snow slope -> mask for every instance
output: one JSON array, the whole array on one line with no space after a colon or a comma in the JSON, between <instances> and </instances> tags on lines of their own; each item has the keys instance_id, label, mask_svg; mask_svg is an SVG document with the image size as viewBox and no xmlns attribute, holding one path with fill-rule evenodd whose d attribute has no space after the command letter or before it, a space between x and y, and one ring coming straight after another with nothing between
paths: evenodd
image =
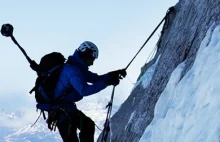
<instances>
[{"instance_id":1,"label":"snow slope","mask_svg":"<svg viewBox=\"0 0 220 142\"><path fill-rule=\"evenodd\" d=\"M219 78L220 70L220 24L212 32L211 27L201 44L194 63L192 67L182 79L180 79L181 74L184 67L184 62L179 65L173 72L171 77L166 87L158 101L156 105L154 114L154 118L150 124L146 129L140 141L143 142L218 142L220 138L219 131L220 133L220 125L219 121L220 115L220 82Z\"/></svg>"}]
</instances>

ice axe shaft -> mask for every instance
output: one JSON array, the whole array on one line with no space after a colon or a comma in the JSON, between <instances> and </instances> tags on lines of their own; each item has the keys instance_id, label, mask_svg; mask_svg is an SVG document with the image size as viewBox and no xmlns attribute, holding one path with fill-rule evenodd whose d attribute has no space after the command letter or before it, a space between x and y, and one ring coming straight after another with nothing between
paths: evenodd
<instances>
[{"instance_id":1,"label":"ice axe shaft","mask_svg":"<svg viewBox=\"0 0 220 142\"><path fill-rule=\"evenodd\" d=\"M13 29L14 29L12 25L10 24L4 24L3 26L2 24L2 28L1 31L2 35L7 37L11 37L12 40L19 48L30 64L30 66L33 70L38 71L38 65L34 60L30 60L32 59L27 55L26 51L22 48L16 40L14 36L13 35Z\"/></svg>"},{"instance_id":2,"label":"ice axe shaft","mask_svg":"<svg viewBox=\"0 0 220 142\"><path fill-rule=\"evenodd\" d=\"M26 58L30 64L33 62L27 54L26 52L19 44L16 40L14 36L12 35L10 36L12 40L19 48Z\"/></svg>"}]
</instances>

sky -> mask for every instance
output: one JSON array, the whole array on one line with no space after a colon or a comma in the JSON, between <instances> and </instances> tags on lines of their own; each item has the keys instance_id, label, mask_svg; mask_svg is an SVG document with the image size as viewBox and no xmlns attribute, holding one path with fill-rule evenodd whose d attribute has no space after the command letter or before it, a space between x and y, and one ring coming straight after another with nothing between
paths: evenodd
<instances>
[{"instance_id":1,"label":"sky","mask_svg":"<svg viewBox=\"0 0 220 142\"><path fill-rule=\"evenodd\" d=\"M11 23L14 28L13 34L19 43L26 51L30 58L38 62L43 55L54 51L61 52L66 58L73 53L78 46L84 41L91 41L97 45L99 49L99 57L90 70L99 74L103 74L118 69L125 68L130 61L165 15L168 8L176 4L178 0L171 0L167 1L155 0L154 1L142 0L137 1L127 0L115 1L117 0L107 1L94 0L92 1L73 1L69 0L63 1L54 1L50 0L46 1L41 0L35 1L22 0L16 1L9 0L5 1L1 0L0 11L0 24ZM0 49L1 47L0 58L1 70L0 77L1 81L0 90L0 109L11 112L16 111L25 111L26 117L20 123L21 126L28 122L35 120L37 114L33 109L35 110L35 103L34 96L28 93L32 88L37 74L31 70L27 61L20 51L18 47L14 44L10 38L0 36ZM160 28L130 66L127 71L127 76L116 89L114 105L120 105L128 96L140 72L140 68L144 65L150 53L155 46L160 34ZM98 93L97 98L101 96L105 98L110 98L112 87L108 87L107 89ZM84 102L91 101L87 97ZM0 126L5 123L2 119ZM89 98L94 99L96 95Z\"/></svg>"},{"instance_id":2,"label":"sky","mask_svg":"<svg viewBox=\"0 0 220 142\"><path fill-rule=\"evenodd\" d=\"M192 67L186 74L182 79L180 79L182 71L183 71L185 66L185 62L183 62L173 71L168 83L165 89L162 93L155 107L154 118L145 130L144 134L140 140L140 142L219 142L219 134L220 126L219 122L220 112L220 105L219 101L220 97L219 95L220 89L219 72L220 74L220 55L220 24L213 30L210 28L202 42L199 49L194 63ZM148 86L149 79L152 75L151 70L154 70L154 64L149 71L147 71L140 81L143 87Z\"/></svg>"}]
</instances>

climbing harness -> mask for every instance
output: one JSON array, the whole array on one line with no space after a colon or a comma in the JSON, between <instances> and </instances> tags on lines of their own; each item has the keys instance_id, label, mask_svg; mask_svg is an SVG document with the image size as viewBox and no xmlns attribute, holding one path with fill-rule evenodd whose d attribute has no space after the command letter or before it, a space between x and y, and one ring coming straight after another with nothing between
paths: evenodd
<instances>
[{"instance_id":1,"label":"climbing harness","mask_svg":"<svg viewBox=\"0 0 220 142\"><path fill-rule=\"evenodd\" d=\"M104 128L102 133L101 142L106 142L108 137L108 134L110 130L110 120L112 108L114 95L115 89L116 86L114 84L113 88L110 101L106 107L107 108L108 108L106 119L104 124ZM128 70L127 69L130 65L140 52L146 44L154 34L163 22L165 19L165 26L167 26L167 22L166 22L168 18L168 17L171 13L172 12L174 11L174 7L170 7L167 11L166 15L165 16L157 26L151 34L144 43L136 54L129 63L124 70Z\"/></svg>"}]
</instances>

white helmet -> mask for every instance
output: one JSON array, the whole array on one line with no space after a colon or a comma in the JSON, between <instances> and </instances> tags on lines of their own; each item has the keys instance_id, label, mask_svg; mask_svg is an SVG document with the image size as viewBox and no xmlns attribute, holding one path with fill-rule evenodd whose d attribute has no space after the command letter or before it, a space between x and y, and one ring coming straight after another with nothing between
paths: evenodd
<instances>
[{"instance_id":1,"label":"white helmet","mask_svg":"<svg viewBox=\"0 0 220 142\"><path fill-rule=\"evenodd\" d=\"M88 49L90 49L94 52L92 52L92 56L97 59L98 57L99 52L97 46L93 43L89 41L85 41L78 47L78 51L83 52L84 52Z\"/></svg>"}]
</instances>

